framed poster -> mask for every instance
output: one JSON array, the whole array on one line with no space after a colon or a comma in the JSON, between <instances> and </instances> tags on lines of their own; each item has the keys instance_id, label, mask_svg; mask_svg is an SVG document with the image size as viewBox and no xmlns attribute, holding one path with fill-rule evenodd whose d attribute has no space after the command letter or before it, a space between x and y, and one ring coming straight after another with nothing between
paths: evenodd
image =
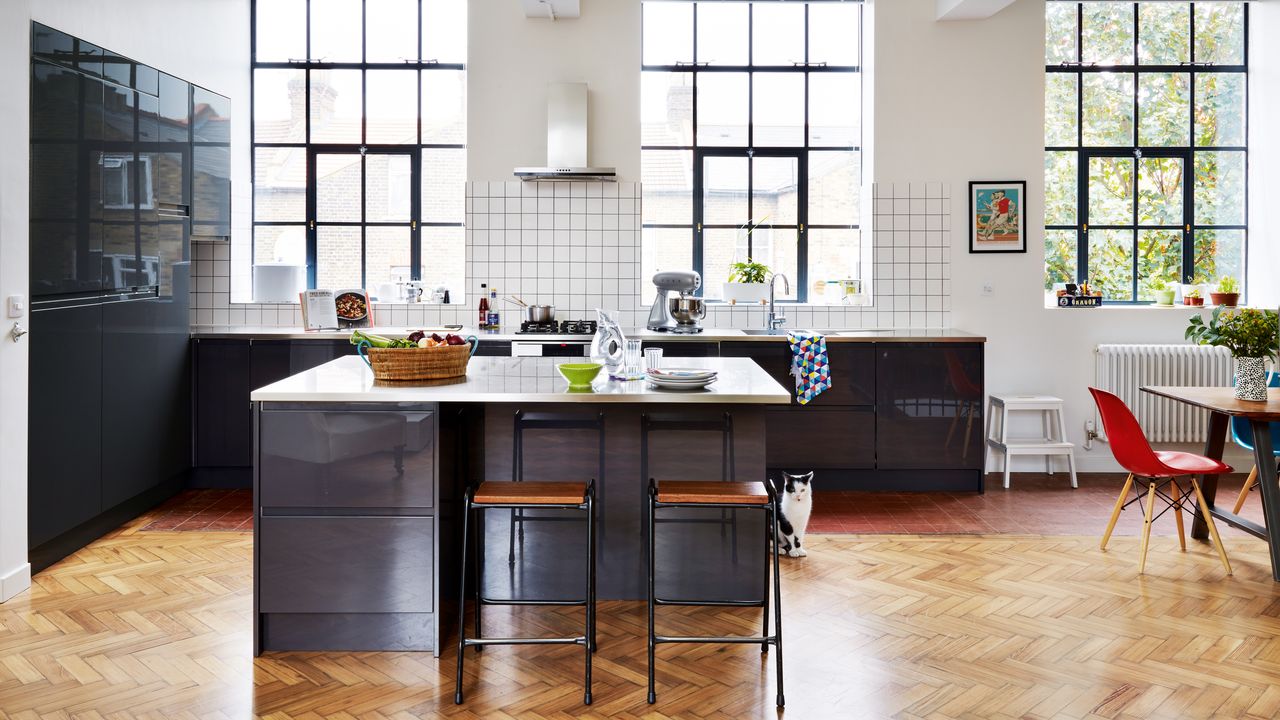
<instances>
[{"instance_id":1,"label":"framed poster","mask_svg":"<svg viewBox=\"0 0 1280 720\"><path fill-rule=\"evenodd\" d=\"M970 181L969 186L969 219L970 253L1025 253L1027 249L1025 219L1026 181Z\"/></svg>"}]
</instances>

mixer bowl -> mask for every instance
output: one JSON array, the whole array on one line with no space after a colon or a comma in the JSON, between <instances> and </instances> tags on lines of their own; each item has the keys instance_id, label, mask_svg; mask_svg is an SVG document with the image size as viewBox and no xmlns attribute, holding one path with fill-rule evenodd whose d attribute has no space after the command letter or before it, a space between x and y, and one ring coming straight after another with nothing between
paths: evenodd
<instances>
[{"instance_id":1,"label":"mixer bowl","mask_svg":"<svg viewBox=\"0 0 1280 720\"><path fill-rule=\"evenodd\" d=\"M680 325L694 325L706 317L706 307L705 302L701 297L682 296L668 299L668 308L671 315Z\"/></svg>"}]
</instances>

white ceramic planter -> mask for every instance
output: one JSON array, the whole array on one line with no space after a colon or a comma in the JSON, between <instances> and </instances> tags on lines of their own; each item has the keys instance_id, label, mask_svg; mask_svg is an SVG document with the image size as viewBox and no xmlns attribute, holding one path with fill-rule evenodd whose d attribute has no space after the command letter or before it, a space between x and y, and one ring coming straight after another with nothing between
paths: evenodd
<instances>
[{"instance_id":1,"label":"white ceramic planter","mask_svg":"<svg viewBox=\"0 0 1280 720\"><path fill-rule=\"evenodd\" d=\"M728 302L735 302L739 304L758 304L767 300L768 294L768 285L764 283L748 283L726 282L723 286L723 301Z\"/></svg>"}]
</instances>

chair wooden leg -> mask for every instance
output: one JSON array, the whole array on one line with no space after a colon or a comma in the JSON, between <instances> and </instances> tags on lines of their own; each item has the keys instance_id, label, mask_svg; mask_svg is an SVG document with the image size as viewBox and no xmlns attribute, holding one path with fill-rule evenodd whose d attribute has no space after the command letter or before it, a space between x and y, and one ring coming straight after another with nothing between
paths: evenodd
<instances>
[{"instance_id":1,"label":"chair wooden leg","mask_svg":"<svg viewBox=\"0 0 1280 720\"><path fill-rule=\"evenodd\" d=\"M1173 492L1173 496L1175 500L1174 509L1180 547L1184 553L1186 550L1186 543L1184 527L1183 511L1181 499L1182 495L1178 484L1175 479L1171 479L1171 485Z\"/></svg>"},{"instance_id":2,"label":"chair wooden leg","mask_svg":"<svg viewBox=\"0 0 1280 720\"><path fill-rule=\"evenodd\" d=\"M1100 550L1104 551L1123 507L1127 495L1133 484L1133 476L1131 473L1127 479L1119 496L1114 506L1113 511L1101 541Z\"/></svg>"},{"instance_id":3,"label":"chair wooden leg","mask_svg":"<svg viewBox=\"0 0 1280 720\"><path fill-rule=\"evenodd\" d=\"M1238 496L1237 500L1232 512L1238 515L1246 501L1249 493L1256 483L1258 476L1258 467L1254 465Z\"/></svg>"},{"instance_id":4,"label":"chair wooden leg","mask_svg":"<svg viewBox=\"0 0 1280 720\"><path fill-rule=\"evenodd\" d=\"M1192 476L1191 483L1196 496L1203 516L1222 563L1228 575L1233 575L1232 570L1212 516L1207 503L1200 488L1198 481Z\"/></svg>"},{"instance_id":5,"label":"chair wooden leg","mask_svg":"<svg viewBox=\"0 0 1280 720\"><path fill-rule=\"evenodd\" d=\"M1140 556L1139 575L1144 574L1146 561L1148 553L1151 528L1154 517L1154 503L1156 491L1156 483L1150 481L1144 511L1144 525L1141 543Z\"/></svg>"}]
</instances>

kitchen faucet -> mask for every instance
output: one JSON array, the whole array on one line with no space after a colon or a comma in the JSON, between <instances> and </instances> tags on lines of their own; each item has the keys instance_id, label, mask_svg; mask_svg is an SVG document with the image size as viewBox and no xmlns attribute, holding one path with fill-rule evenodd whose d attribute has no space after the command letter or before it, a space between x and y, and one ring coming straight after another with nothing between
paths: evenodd
<instances>
[{"instance_id":1,"label":"kitchen faucet","mask_svg":"<svg viewBox=\"0 0 1280 720\"><path fill-rule=\"evenodd\" d=\"M778 315L775 310L775 283L780 277L783 281L784 285L784 293L790 293L790 286L789 281L786 276L780 273L774 273L770 279L769 286L769 309L766 321L765 329L771 332L780 328L785 324L787 319L785 315Z\"/></svg>"}]
</instances>

